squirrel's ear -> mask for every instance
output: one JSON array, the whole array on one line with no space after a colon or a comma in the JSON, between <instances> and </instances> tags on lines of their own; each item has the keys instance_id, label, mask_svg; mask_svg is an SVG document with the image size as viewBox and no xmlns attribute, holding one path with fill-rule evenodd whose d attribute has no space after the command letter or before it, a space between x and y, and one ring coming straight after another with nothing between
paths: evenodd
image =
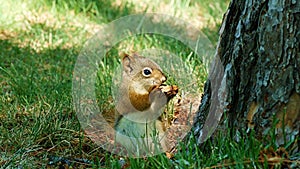
<instances>
[{"instance_id":1,"label":"squirrel's ear","mask_svg":"<svg viewBox=\"0 0 300 169\"><path fill-rule=\"evenodd\" d=\"M133 70L132 64L134 59L133 57L125 53L123 53L121 54L122 60L122 64L124 69L126 73L131 73Z\"/></svg>"}]
</instances>

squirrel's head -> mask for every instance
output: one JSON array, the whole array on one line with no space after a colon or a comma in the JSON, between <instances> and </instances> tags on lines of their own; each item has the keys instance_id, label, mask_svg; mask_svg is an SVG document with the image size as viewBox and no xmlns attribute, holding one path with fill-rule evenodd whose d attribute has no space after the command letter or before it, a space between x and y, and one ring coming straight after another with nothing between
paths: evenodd
<instances>
[{"instance_id":1,"label":"squirrel's head","mask_svg":"<svg viewBox=\"0 0 300 169\"><path fill-rule=\"evenodd\" d=\"M135 87L142 87L148 91L149 92L158 87L164 82L168 79L166 77L162 72L162 70L159 65L154 62L151 60L141 56L135 53L131 54L133 55L123 54L122 57L122 62L123 68L125 75L129 77L137 86Z\"/></svg>"}]
</instances>

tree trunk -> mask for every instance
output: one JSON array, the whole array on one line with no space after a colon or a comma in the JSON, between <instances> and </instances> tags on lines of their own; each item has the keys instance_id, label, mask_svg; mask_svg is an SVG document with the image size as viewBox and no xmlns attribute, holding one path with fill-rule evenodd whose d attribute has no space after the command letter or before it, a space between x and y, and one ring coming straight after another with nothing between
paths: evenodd
<instances>
[{"instance_id":1,"label":"tree trunk","mask_svg":"<svg viewBox=\"0 0 300 169\"><path fill-rule=\"evenodd\" d=\"M208 118L209 108L215 98L212 93L212 79L220 78L221 74L226 80L226 86L227 96L224 102L220 101L219 103L224 105L224 113L222 119L219 124L219 127L225 127L224 119L228 119L230 129L235 128L233 137L238 137L238 133L254 130L259 139L266 134L274 124L277 131L277 143L282 144L285 136L289 139L294 138L299 136L300 119L300 17L300 0L232 0L226 13L224 16L222 26L220 30L220 37L216 54L219 58L225 74L218 73L220 68L216 61L205 87L205 92L202 98L202 102L197 113L193 129L195 137L198 138L198 145L202 140L204 127L204 120ZM224 96L219 93L218 96ZM285 132L282 131L284 126Z\"/></svg>"}]
</instances>

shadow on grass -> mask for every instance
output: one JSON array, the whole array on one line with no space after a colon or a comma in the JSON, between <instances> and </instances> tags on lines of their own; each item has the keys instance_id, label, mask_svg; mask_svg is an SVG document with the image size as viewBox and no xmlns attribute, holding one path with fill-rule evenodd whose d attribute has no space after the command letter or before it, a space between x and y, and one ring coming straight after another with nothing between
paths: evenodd
<instances>
[{"instance_id":1,"label":"shadow on grass","mask_svg":"<svg viewBox=\"0 0 300 169\"><path fill-rule=\"evenodd\" d=\"M89 158L102 157L106 154L102 151L92 151L99 148L99 147L88 139L84 137L72 105L72 72L77 56L79 50L74 48L65 49L57 48L44 50L38 53L29 47L20 47L9 40L0 40L0 139L0 166L4 166L14 168L20 167L29 168L45 167L50 160L50 156L54 155L62 157L84 157Z\"/></svg>"},{"instance_id":2,"label":"shadow on grass","mask_svg":"<svg viewBox=\"0 0 300 169\"><path fill-rule=\"evenodd\" d=\"M29 47L20 47L16 44L13 43L8 40L0 40L0 46L2 50L0 52L0 63L2 80L5 85L9 85L11 87L5 87L4 85L2 92L7 92L12 93L18 97L26 99L30 102L34 102L34 101L38 95L42 95L49 99L54 97L58 98L60 94L65 93L70 93L71 89L71 81L73 68L77 57L78 51L77 49L62 49L58 48L52 49L47 49L39 53L35 52L34 50Z\"/></svg>"}]
</instances>

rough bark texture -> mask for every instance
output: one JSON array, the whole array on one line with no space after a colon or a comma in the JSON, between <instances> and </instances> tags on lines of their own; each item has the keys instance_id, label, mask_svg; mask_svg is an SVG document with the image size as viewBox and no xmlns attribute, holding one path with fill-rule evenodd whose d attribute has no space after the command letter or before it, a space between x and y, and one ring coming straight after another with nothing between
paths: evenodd
<instances>
[{"instance_id":1,"label":"rough bark texture","mask_svg":"<svg viewBox=\"0 0 300 169\"><path fill-rule=\"evenodd\" d=\"M222 26L220 30L220 38L217 50L217 55L220 59L224 68L224 75L227 80L227 89L228 95L226 99L226 105L225 110L230 126L240 132L249 131L249 129L254 129L258 137L261 137L269 131L276 120L277 122L276 127L278 130L277 136L279 144L283 143L283 134L281 129L284 125L287 136L291 138L299 136L300 118L300 19L300 0L233 0L230 4L227 12L224 17ZM207 116L212 97L211 94L211 82L209 79L206 83L205 92L194 125L194 134L196 138L200 137L200 131L203 126L204 120ZM216 78L220 74L212 73L210 79ZM221 120L220 124L221 128L224 123ZM234 136L237 135L235 131Z\"/></svg>"}]
</instances>

